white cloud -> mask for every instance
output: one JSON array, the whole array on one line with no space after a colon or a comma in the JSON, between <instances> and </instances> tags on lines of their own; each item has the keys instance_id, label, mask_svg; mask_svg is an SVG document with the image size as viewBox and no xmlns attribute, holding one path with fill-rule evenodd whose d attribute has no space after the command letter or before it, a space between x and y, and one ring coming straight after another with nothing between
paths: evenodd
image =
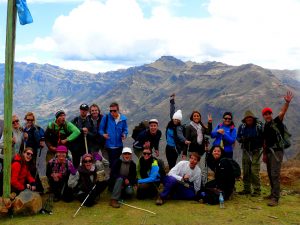
<instances>
[{"instance_id":1,"label":"white cloud","mask_svg":"<svg viewBox=\"0 0 300 225\"><path fill-rule=\"evenodd\" d=\"M78 2L82 2L85 0L28 0L26 1L28 4L41 3L71 3ZM7 3L7 0L0 0L0 3Z\"/></svg>"},{"instance_id":2,"label":"white cloud","mask_svg":"<svg viewBox=\"0 0 300 225\"><path fill-rule=\"evenodd\" d=\"M87 0L65 16L58 17L54 23L52 36L44 39L36 39L32 45L28 46L36 50L53 51L54 57L60 59L60 65L72 66L85 67L90 70L101 67L111 70L116 67L136 65L151 61L163 55L172 55L187 60L191 59L199 61L210 60L221 61L225 63L236 65L247 63L253 63L270 68L285 68L290 69L299 68L300 48L300 33L298 22L300 18L300 0L225 0L211 0L207 6L211 17L203 18L176 17L168 10L172 1L166 0L106 0ZM154 3L150 16L145 16L141 6L141 2ZM176 1L177 4L183 4L183 1Z\"/></svg>"}]
</instances>

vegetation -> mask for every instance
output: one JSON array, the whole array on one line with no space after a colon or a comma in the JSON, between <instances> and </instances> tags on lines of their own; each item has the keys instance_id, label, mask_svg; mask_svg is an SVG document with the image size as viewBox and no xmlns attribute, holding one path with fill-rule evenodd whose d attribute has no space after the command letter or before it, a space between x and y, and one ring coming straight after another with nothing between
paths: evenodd
<instances>
[{"instance_id":1,"label":"vegetation","mask_svg":"<svg viewBox=\"0 0 300 225\"><path fill-rule=\"evenodd\" d=\"M14 224L12 225L23 224L33 224L57 225L70 224L74 225L79 224L105 224L109 225L118 224L127 225L142 224L181 225L189 224L193 225L204 224L300 224L300 198L299 194L300 182L288 187L284 187L282 192L284 195L281 199L278 207L268 207L262 197L249 197L236 195L232 201L225 202L225 209L220 209L218 205L214 206L207 205L193 201L168 201L162 206L156 206L154 200L141 201L135 200L126 201L129 204L156 212L156 216L151 214L124 206L119 209L114 209L109 206L109 193L104 193L99 203L95 206L91 208L83 207L75 219L72 217L80 204L79 202L65 203L61 202L55 203L54 208L53 215L19 216L12 218L1 218L1 225ZM269 194L269 190L268 186L263 186L263 196ZM238 191L242 189L242 183L238 182L236 186Z\"/></svg>"}]
</instances>

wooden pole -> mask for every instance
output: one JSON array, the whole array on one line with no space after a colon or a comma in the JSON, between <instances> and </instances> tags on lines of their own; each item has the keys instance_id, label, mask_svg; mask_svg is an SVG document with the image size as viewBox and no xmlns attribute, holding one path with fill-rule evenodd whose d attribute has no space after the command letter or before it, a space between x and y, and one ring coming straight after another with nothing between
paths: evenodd
<instances>
[{"instance_id":1,"label":"wooden pole","mask_svg":"<svg viewBox=\"0 0 300 225\"><path fill-rule=\"evenodd\" d=\"M4 166L3 195L5 197L9 197L11 190L10 180L11 176L11 171L12 149L12 119L13 97L13 91L14 69L15 42L16 30L16 0L8 0L7 9L7 15L6 38L5 61L5 68L4 91L4 133L3 131L4 139Z\"/></svg>"}]
</instances>

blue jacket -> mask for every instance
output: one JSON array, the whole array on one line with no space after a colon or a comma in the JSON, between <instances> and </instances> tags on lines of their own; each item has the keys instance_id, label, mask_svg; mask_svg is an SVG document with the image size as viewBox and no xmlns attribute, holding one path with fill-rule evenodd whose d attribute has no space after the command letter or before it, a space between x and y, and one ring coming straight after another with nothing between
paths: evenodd
<instances>
[{"instance_id":1,"label":"blue jacket","mask_svg":"<svg viewBox=\"0 0 300 225\"><path fill-rule=\"evenodd\" d=\"M123 146L122 137L123 134L126 138L128 134L128 132L127 119L125 115L121 114L120 115L120 121L116 124L115 120L110 113L104 116L101 121L99 129L99 134L102 135L106 133L110 136L107 140L106 138L105 146L108 148L118 147L122 147Z\"/></svg>"},{"instance_id":2,"label":"blue jacket","mask_svg":"<svg viewBox=\"0 0 300 225\"><path fill-rule=\"evenodd\" d=\"M221 140L223 140L224 150L226 152L232 152L233 150L233 144L235 143L237 136L237 132L235 127L233 126L225 126L224 124L220 124L215 127L216 128L212 131L211 136L212 138L216 138L215 139L212 146L221 145ZM224 135L221 134L216 131L219 129L224 129L225 132Z\"/></svg>"},{"instance_id":3,"label":"blue jacket","mask_svg":"<svg viewBox=\"0 0 300 225\"><path fill-rule=\"evenodd\" d=\"M138 161L137 170L138 184L145 183L158 182L160 181L160 177L159 170L158 161L156 160L154 160L152 164L152 166L149 172L148 173L148 177L143 179L140 174L140 164Z\"/></svg>"}]
</instances>

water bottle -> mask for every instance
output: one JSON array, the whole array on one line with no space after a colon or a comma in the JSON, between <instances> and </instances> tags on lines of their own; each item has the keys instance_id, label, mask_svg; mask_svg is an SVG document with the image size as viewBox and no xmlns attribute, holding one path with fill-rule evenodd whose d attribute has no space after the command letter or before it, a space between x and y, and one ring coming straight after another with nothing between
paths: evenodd
<instances>
[{"instance_id":1,"label":"water bottle","mask_svg":"<svg viewBox=\"0 0 300 225\"><path fill-rule=\"evenodd\" d=\"M220 207L221 209L225 208L224 201L223 192L220 192L219 197L219 201Z\"/></svg>"}]
</instances>

